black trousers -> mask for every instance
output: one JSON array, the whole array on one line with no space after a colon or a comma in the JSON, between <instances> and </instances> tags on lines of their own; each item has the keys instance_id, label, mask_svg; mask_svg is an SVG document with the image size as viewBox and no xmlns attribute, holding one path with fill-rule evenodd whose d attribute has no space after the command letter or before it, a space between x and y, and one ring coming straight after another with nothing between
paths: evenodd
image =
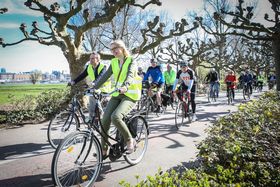
<instances>
[{"instance_id":1,"label":"black trousers","mask_svg":"<svg viewBox=\"0 0 280 187\"><path fill-rule=\"evenodd\" d=\"M193 84L190 95L190 100L193 113L197 112L196 111L195 95L196 91L196 84ZM187 91L188 88L189 87L184 84L181 84L178 89L183 91ZM177 92L178 98L181 98L182 94L181 96L182 92L179 92L178 94Z\"/></svg>"}]
</instances>

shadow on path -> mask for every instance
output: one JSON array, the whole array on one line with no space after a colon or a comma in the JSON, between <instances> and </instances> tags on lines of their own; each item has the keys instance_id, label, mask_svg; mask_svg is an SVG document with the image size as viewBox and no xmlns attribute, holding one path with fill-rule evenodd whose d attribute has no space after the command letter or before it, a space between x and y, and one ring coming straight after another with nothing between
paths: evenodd
<instances>
[{"instance_id":1,"label":"shadow on path","mask_svg":"<svg viewBox=\"0 0 280 187\"><path fill-rule=\"evenodd\" d=\"M0 160L11 159L21 158L25 158L35 156L46 154L53 152L54 152L54 149L51 149L50 145L48 143L44 144L26 143L24 144L18 144L0 147Z\"/></svg>"},{"instance_id":2,"label":"shadow on path","mask_svg":"<svg viewBox=\"0 0 280 187\"><path fill-rule=\"evenodd\" d=\"M17 177L8 179L0 180L0 186L3 187L52 187L54 186L50 174L41 174L39 175L32 175L20 177Z\"/></svg>"}]
</instances>

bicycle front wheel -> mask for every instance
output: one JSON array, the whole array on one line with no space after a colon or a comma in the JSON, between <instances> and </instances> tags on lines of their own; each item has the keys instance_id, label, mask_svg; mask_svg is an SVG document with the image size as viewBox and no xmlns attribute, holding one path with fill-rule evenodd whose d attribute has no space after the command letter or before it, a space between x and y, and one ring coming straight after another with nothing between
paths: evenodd
<instances>
[{"instance_id":1,"label":"bicycle front wheel","mask_svg":"<svg viewBox=\"0 0 280 187\"><path fill-rule=\"evenodd\" d=\"M130 125L129 129L130 129L132 135L136 142L135 150L133 153L129 154L124 154L124 157L127 162L132 165L138 164L143 158L147 150L148 144L148 136L149 132L148 129L148 125L145 119L141 116L136 116L132 118L128 124Z\"/></svg>"},{"instance_id":2,"label":"bicycle front wheel","mask_svg":"<svg viewBox=\"0 0 280 187\"><path fill-rule=\"evenodd\" d=\"M185 114L185 110L182 102L179 102L179 103L176 109L175 114L175 124L177 128L177 129L181 129L180 128L184 123Z\"/></svg>"},{"instance_id":3,"label":"bicycle front wheel","mask_svg":"<svg viewBox=\"0 0 280 187\"><path fill-rule=\"evenodd\" d=\"M80 126L80 124L77 116L70 111L63 111L59 113L49 122L47 134L50 145L55 149L56 149L61 141L69 134L77 130Z\"/></svg>"},{"instance_id":4,"label":"bicycle front wheel","mask_svg":"<svg viewBox=\"0 0 280 187\"><path fill-rule=\"evenodd\" d=\"M101 169L102 165L102 155L101 146L96 136L94 136L91 132L87 131L78 131L70 134L63 140L56 150L53 157L51 169L52 174L52 178L55 184L60 187L69 186L78 186L89 187L93 185L97 178Z\"/></svg>"}]
</instances>

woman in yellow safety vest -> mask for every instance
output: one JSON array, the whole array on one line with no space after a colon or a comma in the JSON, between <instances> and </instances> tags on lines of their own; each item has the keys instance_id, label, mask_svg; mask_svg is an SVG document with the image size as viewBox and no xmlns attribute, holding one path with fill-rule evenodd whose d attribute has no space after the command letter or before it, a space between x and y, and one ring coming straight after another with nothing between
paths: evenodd
<instances>
[{"instance_id":1,"label":"woman in yellow safety vest","mask_svg":"<svg viewBox=\"0 0 280 187\"><path fill-rule=\"evenodd\" d=\"M122 40L115 40L110 44L112 54L116 57L111 60L111 64L105 73L97 80L95 84L95 88L99 88L105 81L109 79L112 74L115 81L115 88L119 89L119 91L113 93L104 113L102 120L103 130L106 132L102 132L104 138L108 138L104 133L108 133L110 127L111 121L123 135L124 139L127 143L127 154L134 152L135 141L132 136L126 124L122 119L129 113L136 104L137 100L139 100L141 96L142 83L142 79L138 76L136 66L125 45ZM102 143L102 149L103 157L107 155L108 146L102 137L101 145Z\"/></svg>"}]
</instances>

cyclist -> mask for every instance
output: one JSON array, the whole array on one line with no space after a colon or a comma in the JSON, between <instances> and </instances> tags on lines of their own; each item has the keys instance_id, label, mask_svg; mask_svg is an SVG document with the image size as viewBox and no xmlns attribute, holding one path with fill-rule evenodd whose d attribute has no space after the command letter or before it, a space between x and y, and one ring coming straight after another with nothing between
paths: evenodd
<instances>
[{"instance_id":1,"label":"cyclist","mask_svg":"<svg viewBox=\"0 0 280 187\"><path fill-rule=\"evenodd\" d=\"M230 90L228 89L231 89L233 95L233 99L235 98L235 94L234 89L235 89L236 77L233 71L231 69L228 73L228 74L225 78L225 82L227 85L227 94L228 94ZM228 98L228 95L227 96Z\"/></svg>"},{"instance_id":2,"label":"cyclist","mask_svg":"<svg viewBox=\"0 0 280 187\"><path fill-rule=\"evenodd\" d=\"M100 56L97 52L93 52L90 56L90 62L86 67L84 71L75 79L67 84L70 86L70 85L74 85L81 81L87 77L89 77L90 81L94 82L95 80L101 76L103 75L106 70L106 66L104 64L100 63ZM95 98L92 96L90 96L89 99L89 107L88 105L89 113L89 119L87 120L91 121L93 118L94 120L95 112L96 101ZM100 89L101 91L106 93L110 92L111 88L111 83L109 79Z\"/></svg>"},{"instance_id":3,"label":"cyclist","mask_svg":"<svg viewBox=\"0 0 280 187\"><path fill-rule=\"evenodd\" d=\"M264 89L263 88L264 80L265 78L262 72L261 71L257 77L257 86L260 87L260 90Z\"/></svg>"},{"instance_id":4,"label":"cyclist","mask_svg":"<svg viewBox=\"0 0 280 187\"><path fill-rule=\"evenodd\" d=\"M106 108L101 122L103 126L102 132L103 136L101 140L102 148L102 154L106 159L108 148L108 146L105 142L104 138L108 139L107 135L110 127L111 121L117 128L121 133L124 138L124 140L127 144L127 152L128 154L133 152L135 147L135 141L132 136L127 126L123 120L123 117L127 115L133 108L136 104L136 102L140 99L141 95L142 83L141 78L137 74L136 64L134 62L127 48L122 40L116 40L111 43L110 47L112 54L116 57L111 60L111 64L105 73L95 83L94 88L98 88L107 80L113 75L115 82L116 82L114 87L120 91L113 93L111 98Z\"/></svg>"},{"instance_id":5,"label":"cyclist","mask_svg":"<svg viewBox=\"0 0 280 187\"><path fill-rule=\"evenodd\" d=\"M210 85L210 93L213 93L213 88L217 91L217 95L216 96L218 99L219 95L219 76L217 71L216 71L213 67L207 75L206 74L205 81L208 82Z\"/></svg>"},{"instance_id":6,"label":"cyclist","mask_svg":"<svg viewBox=\"0 0 280 187\"><path fill-rule=\"evenodd\" d=\"M244 82L243 84L243 82L244 72L241 72L239 77L238 80L239 84L238 85L238 89L242 89L243 87Z\"/></svg>"},{"instance_id":7,"label":"cyclist","mask_svg":"<svg viewBox=\"0 0 280 187\"><path fill-rule=\"evenodd\" d=\"M245 83L247 83L247 85L249 88L250 94L252 94L252 84L253 78L252 74L251 74L249 69L248 68L245 72L245 74L244 74L242 82Z\"/></svg>"},{"instance_id":8,"label":"cyclist","mask_svg":"<svg viewBox=\"0 0 280 187\"><path fill-rule=\"evenodd\" d=\"M273 88L276 83L276 75L275 77L274 73L271 72L268 76L268 83L269 89L273 89Z\"/></svg>"},{"instance_id":9,"label":"cyclist","mask_svg":"<svg viewBox=\"0 0 280 187\"><path fill-rule=\"evenodd\" d=\"M143 81L144 83L148 81L149 77L151 77L151 84L152 86L156 86L157 89L156 94L157 108L155 112L160 112L160 108L162 103L161 100L161 95L164 85L165 80L162 72L161 67L160 65L157 65L157 63L154 58L149 61L151 62L151 66L148 69L144 77ZM152 87L150 87L148 92L151 93Z\"/></svg>"},{"instance_id":10,"label":"cyclist","mask_svg":"<svg viewBox=\"0 0 280 187\"><path fill-rule=\"evenodd\" d=\"M180 87L179 85L178 90L183 91L187 91L190 95L190 100L193 114L192 119L192 121L196 121L197 119L197 117L195 113L196 111L195 95L196 89L195 75L194 71L190 68L188 67L188 63L184 61L180 63L181 70L178 71L176 77L176 79L173 85L172 91L174 92L179 81L181 82ZM180 94L182 94L182 92L178 92L178 98L181 98Z\"/></svg>"},{"instance_id":11,"label":"cyclist","mask_svg":"<svg viewBox=\"0 0 280 187\"><path fill-rule=\"evenodd\" d=\"M169 63L168 65L167 63L167 69L164 73L165 85L165 92L166 94L170 93L171 90L172 92L173 85L176 79L176 73L172 68Z\"/></svg>"},{"instance_id":12,"label":"cyclist","mask_svg":"<svg viewBox=\"0 0 280 187\"><path fill-rule=\"evenodd\" d=\"M137 74L143 79L145 75L145 72L144 72L142 67L138 67L138 71Z\"/></svg>"}]
</instances>

